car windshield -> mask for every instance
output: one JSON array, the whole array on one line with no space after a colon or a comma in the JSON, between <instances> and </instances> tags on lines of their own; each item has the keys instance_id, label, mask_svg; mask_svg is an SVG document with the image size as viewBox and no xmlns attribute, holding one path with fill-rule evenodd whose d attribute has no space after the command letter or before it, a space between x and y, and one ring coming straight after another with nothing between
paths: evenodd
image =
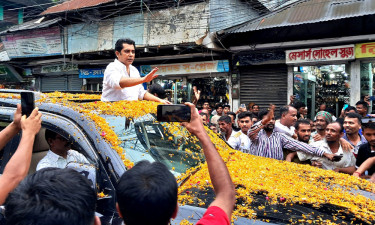
<instances>
[{"instance_id":1,"label":"car windshield","mask_svg":"<svg viewBox=\"0 0 375 225\"><path fill-rule=\"evenodd\" d=\"M157 122L154 115L148 114L133 120L122 116L106 115L101 115L109 124L118 137L121 142L119 146L123 148L123 154L134 163L144 160L160 162L167 166L169 170L177 176L192 167L196 166L201 162L205 160L201 150L201 145L195 137L191 136L189 132L183 127L173 123Z\"/></svg>"}]
</instances>

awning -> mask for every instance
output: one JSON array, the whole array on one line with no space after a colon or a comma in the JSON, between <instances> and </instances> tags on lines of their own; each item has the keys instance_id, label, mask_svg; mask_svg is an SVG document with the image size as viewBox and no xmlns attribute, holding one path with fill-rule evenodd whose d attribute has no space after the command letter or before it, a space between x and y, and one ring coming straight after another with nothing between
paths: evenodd
<instances>
[{"instance_id":1,"label":"awning","mask_svg":"<svg viewBox=\"0 0 375 225\"><path fill-rule=\"evenodd\" d=\"M305 1L299 1L282 8L262 17L249 21L237 26L224 30L225 33L241 33L272 28L314 23L336 20L347 18L357 17L375 14L375 0L344 0L346 1L338 0L307 0Z\"/></svg>"}]
</instances>

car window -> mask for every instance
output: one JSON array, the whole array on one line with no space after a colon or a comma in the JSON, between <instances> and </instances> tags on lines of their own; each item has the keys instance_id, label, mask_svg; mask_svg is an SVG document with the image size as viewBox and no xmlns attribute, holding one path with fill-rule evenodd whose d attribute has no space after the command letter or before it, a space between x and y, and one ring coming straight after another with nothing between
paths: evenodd
<instances>
[{"instance_id":1,"label":"car window","mask_svg":"<svg viewBox=\"0 0 375 225\"><path fill-rule=\"evenodd\" d=\"M113 129L121 142L120 146L124 149L123 154L132 161L136 163L142 160L155 161L161 162L164 164L176 175L183 173L188 169L197 165L204 160L200 144L197 140L190 136L188 131L183 126L176 126L170 123L161 123L156 121L154 115L148 114L148 115L132 120L120 116L106 115L102 115Z\"/></svg>"}]
</instances>

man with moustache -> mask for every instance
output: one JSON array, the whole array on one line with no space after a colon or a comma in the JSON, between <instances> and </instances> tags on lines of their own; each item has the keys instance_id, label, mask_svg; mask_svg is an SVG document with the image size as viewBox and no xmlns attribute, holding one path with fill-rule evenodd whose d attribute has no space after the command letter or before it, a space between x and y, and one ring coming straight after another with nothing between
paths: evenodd
<instances>
[{"instance_id":1,"label":"man with moustache","mask_svg":"<svg viewBox=\"0 0 375 225\"><path fill-rule=\"evenodd\" d=\"M45 138L47 142L50 147L50 149L45 157L41 160L39 162L36 169L37 171L48 167L52 167L64 169L70 162L86 164L90 164L89 163L85 156L78 152L70 149L71 147L69 142L65 138L58 134L50 130L46 129L45 134Z\"/></svg>"},{"instance_id":2,"label":"man with moustache","mask_svg":"<svg viewBox=\"0 0 375 225\"><path fill-rule=\"evenodd\" d=\"M280 120L275 122L275 131L282 133L295 139L297 138L297 137L294 131L295 130L294 126L297 120L297 109L291 106L284 106L280 108Z\"/></svg>"},{"instance_id":3,"label":"man with moustache","mask_svg":"<svg viewBox=\"0 0 375 225\"><path fill-rule=\"evenodd\" d=\"M305 158L301 157L303 155L298 154L299 158L303 161L306 159L311 159L311 165L317 167L328 170L332 170L343 173L352 174L354 173L356 169L355 166L356 160L351 150L344 150L340 143L340 138L344 135L343 131L344 129L341 123L337 122L333 122L328 124L326 130L326 136L324 140L319 141L312 144L312 146L316 147L328 154L334 154L342 156L333 161L325 159L325 158L317 156L305 155Z\"/></svg>"},{"instance_id":4,"label":"man with moustache","mask_svg":"<svg viewBox=\"0 0 375 225\"><path fill-rule=\"evenodd\" d=\"M311 133L311 125L309 120L305 119L300 119L299 121L298 119L295 125L295 132L297 136L297 140L304 143L308 144L310 139ZM306 164L310 164L310 162L305 161L303 162L298 159L298 157L294 157L297 155L297 152L292 152L287 155L285 160L291 162L302 163Z\"/></svg>"},{"instance_id":5,"label":"man with moustache","mask_svg":"<svg viewBox=\"0 0 375 225\"><path fill-rule=\"evenodd\" d=\"M368 142L367 141L364 136L359 133L359 132L361 128L361 121L362 117L357 113L349 113L345 116L343 125L345 130L345 134L344 134L343 138L349 142L354 148L353 152L355 157L357 156L359 147L363 144Z\"/></svg>"},{"instance_id":6,"label":"man with moustache","mask_svg":"<svg viewBox=\"0 0 375 225\"><path fill-rule=\"evenodd\" d=\"M321 150L314 148L307 144L293 139L292 138L278 132L274 132L275 123L274 114L275 106L271 104L270 111L262 110L259 114L259 119L262 120L258 122L250 129L249 136L252 142L250 149L250 153L254 155L282 160L283 160L284 156L283 152L283 148L290 150L296 151L300 150L307 153L319 156L323 156L331 160L332 160L334 155L332 154L325 153Z\"/></svg>"}]
</instances>

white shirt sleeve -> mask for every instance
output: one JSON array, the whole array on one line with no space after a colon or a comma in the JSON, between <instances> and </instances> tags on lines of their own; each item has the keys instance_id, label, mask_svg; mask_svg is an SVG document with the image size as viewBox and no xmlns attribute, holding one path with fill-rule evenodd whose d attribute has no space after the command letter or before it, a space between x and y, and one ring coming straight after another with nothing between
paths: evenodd
<instances>
[{"instance_id":1,"label":"white shirt sleeve","mask_svg":"<svg viewBox=\"0 0 375 225\"><path fill-rule=\"evenodd\" d=\"M145 95L147 91L144 89L143 84L140 84L139 87L138 98L139 100L143 100L144 96Z\"/></svg>"},{"instance_id":2,"label":"white shirt sleeve","mask_svg":"<svg viewBox=\"0 0 375 225\"><path fill-rule=\"evenodd\" d=\"M109 87L116 89L122 89L120 86L119 82L120 82L122 75L121 71L119 71L119 68L115 68L117 67L113 64L109 64L106 69L104 73L104 75L107 79L107 81L106 81Z\"/></svg>"}]
</instances>

